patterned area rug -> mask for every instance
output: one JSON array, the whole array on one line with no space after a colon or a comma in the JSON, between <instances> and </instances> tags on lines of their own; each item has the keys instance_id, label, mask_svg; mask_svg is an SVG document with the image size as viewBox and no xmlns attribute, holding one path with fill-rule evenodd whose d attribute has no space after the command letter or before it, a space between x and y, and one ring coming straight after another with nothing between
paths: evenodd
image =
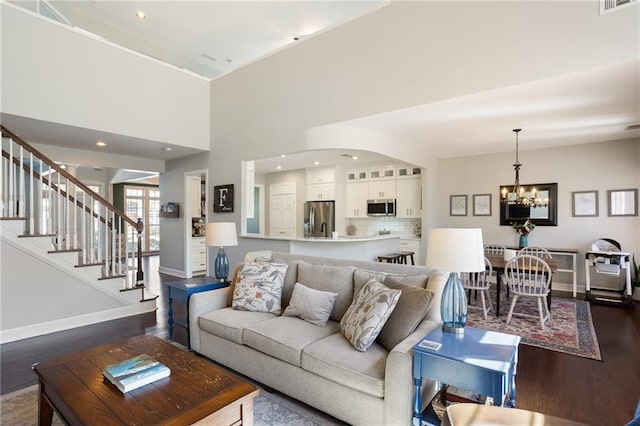
<instances>
[{"instance_id":1,"label":"patterned area rug","mask_svg":"<svg viewBox=\"0 0 640 426\"><path fill-rule=\"evenodd\" d=\"M254 426L261 426L340 426L344 424L325 414L276 392L270 394L262 390L260 394L254 399ZM37 418L38 410L37 385L33 385L26 388L4 395L0 399L0 426L30 426L38 424ZM54 412L52 425L57 426L65 425Z\"/></svg>"},{"instance_id":2,"label":"patterned area rug","mask_svg":"<svg viewBox=\"0 0 640 426\"><path fill-rule=\"evenodd\" d=\"M505 324L512 298L507 299L504 293L501 297L500 317L496 317L494 311L488 313L486 321L483 317L481 309L469 308L467 324L472 327L518 335L522 338L521 343L533 346L596 360L602 360L596 334L593 324L589 302L571 299L553 298L551 308L551 321L546 323L546 330L542 330L538 319L534 318L518 316L518 312L538 316L536 301L532 298L519 298L510 324ZM481 306L479 295L477 299L472 298L469 306ZM495 308L495 289L490 289L492 303Z\"/></svg>"}]
</instances>

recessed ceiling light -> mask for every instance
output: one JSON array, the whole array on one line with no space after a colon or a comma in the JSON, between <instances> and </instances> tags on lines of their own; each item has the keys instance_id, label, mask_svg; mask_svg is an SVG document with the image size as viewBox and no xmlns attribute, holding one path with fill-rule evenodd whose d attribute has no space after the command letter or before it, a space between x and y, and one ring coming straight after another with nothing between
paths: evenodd
<instances>
[{"instance_id":1,"label":"recessed ceiling light","mask_svg":"<svg viewBox=\"0 0 640 426\"><path fill-rule=\"evenodd\" d=\"M357 160L359 158L357 156L353 156L352 158L353 160Z\"/></svg>"},{"instance_id":2,"label":"recessed ceiling light","mask_svg":"<svg viewBox=\"0 0 640 426\"><path fill-rule=\"evenodd\" d=\"M172 148L170 147L165 147L164 146L163 151L168 152L172 151Z\"/></svg>"},{"instance_id":3,"label":"recessed ceiling light","mask_svg":"<svg viewBox=\"0 0 640 426\"><path fill-rule=\"evenodd\" d=\"M314 164L314 165L318 165L321 163L319 161L315 161Z\"/></svg>"},{"instance_id":4,"label":"recessed ceiling light","mask_svg":"<svg viewBox=\"0 0 640 426\"><path fill-rule=\"evenodd\" d=\"M108 145L103 141L98 141L97 143L96 141L96 146L100 147L104 147Z\"/></svg>"},{"instance_id":5,"label":"recessed ceiling light","mask_svg":"<svg viewBox=\"0 0 640 426\"><path fill-rule=\"evenodd\" d=\"M286 157L286 154L283 154L279 157L284 158Z\"/></svg>"},{"instance_id":6,"label":"recessed ceiling light","mask_svg":"<svg viewBox=\"0 0 640 426\"><path fill-rule=\"evenodd\" d=\"M146 17L145 13L142 11L137 11L136 14L137 17L141 19L145 19Z\"/></svg>"},{"instance_id":7,"label":"recessed ceiling light","mask_svg":"<svg viewBox=\"0 0 640 426\"><path fill-rule=\"evenodd\" d=\"M282 166L277 166L276 168L277 170L281 170L282 168Z\"/></svg>"}]
</instances>

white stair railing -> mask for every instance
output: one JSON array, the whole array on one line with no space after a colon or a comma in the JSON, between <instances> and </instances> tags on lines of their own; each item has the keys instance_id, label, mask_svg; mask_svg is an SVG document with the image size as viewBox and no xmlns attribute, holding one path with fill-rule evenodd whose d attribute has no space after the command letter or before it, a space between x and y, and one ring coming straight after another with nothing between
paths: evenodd
<instances>
[{"instance_id":1,"label":"white stair railing","mask_svg":"<svg viewBox=\"0 0 640 426\"><path fill-rule=\"evenodd\" d=\"M140 218L136 221L129 217L65 170L4 126L0 125L1 135L0 180L0 220L25 220L25 231L23 237L51 237L51 253L62 252L78 252L78 266L102 265L100 279L123 278L123 291L144 288L144 278L141 259L141 238L144 226Z\"/></svg>"}]
</instances>

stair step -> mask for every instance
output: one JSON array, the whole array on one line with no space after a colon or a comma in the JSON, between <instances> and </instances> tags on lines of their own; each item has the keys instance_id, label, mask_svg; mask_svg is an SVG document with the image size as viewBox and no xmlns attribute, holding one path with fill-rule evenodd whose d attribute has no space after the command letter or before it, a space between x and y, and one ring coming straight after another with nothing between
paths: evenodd
<instances>
[{"instance_id":1,"label":"stair step","mask_svg":"<svg viewBox=\"0 0 640 426\"><path fill-rule=\"evenodd\" d=\"M55 237L58 235L56 234L21 234L23 235L18 235L18 238L23 238L42 237Z\"/></svg>"},{"instance_id":2,"label":"stair step","mask_svg":"<svg viewBox=\"0 0 640 426\"><path fill-rule=\"evenodd\" d=\"M25 217L20 217L14 216L16 217L0 217L0 220L22 220L26 221L28 219Z\"/></svg>"},{"instance_id":3,"label":"stair step","mask_svg":"<svg viewBox=\"0 0 640 426\"><path fill-rule=\"evenodd\" d=\"M79 249L67 249L63 250L50 250L46 253L52 254L65 253L80 252L83 250Z\"/></svg>"},{"instance_id":4,"label":"stair step","mask_svg":"<svg viewBox=\"0 0 640 426\"><path fill-rule=\"evenodd\" d=\"M98 278L99 282L101 280L107 280L121 278L119 279L126 278L126 275L110 275L112 276L108 276L100 277Z\"/></svg>"},{"instance_id":5,"label":"stair step","mask_svg":"<svg viewBox=\"0 0 640 426\"><path fill-rule=\"evenodd\" d=\"M104 264L104 262L100 262L96 263L87 263L76 265L74 266L77 268L85 267L98 266L103 266Z\"/></svg>"}]
</instances>

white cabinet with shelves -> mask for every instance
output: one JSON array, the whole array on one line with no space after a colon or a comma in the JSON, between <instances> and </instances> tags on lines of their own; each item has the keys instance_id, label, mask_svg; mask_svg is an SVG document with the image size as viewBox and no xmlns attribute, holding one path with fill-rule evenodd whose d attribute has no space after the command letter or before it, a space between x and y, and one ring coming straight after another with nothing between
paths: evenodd
<instances>
[{"instance_id":1,"label":"white cabinet with shelves","mask_svg":"<svg viewBox=\"0 0 640 426\"><path fill-rule=\"evenodd\" d=\"M401 166L397 168L397 179L411 178L415 178L420 176L422 171L421 168L413 166Z\"/></svg>"},{"instance_id":2,"label":"white cabinet with shelves","mask_svg":"<svg viewBox=\"0 0 640 426\"><path fill-rule=\"evenodd\" d=\"M358 169L356 170L351 170L347 171L346 177L346 181L348 182L361 181L366 181L368 178L368 173L367 169Z\"/></svg>"},{"instance_id":3,"label":"white cabinet with shelves","mask_svg":"<svg viewBox=\"0 0 640 426\"><path fill-rule=\"evenodd\" d=\"M306 201L316 201L335 200L335 185L332 181L328 183L323 183L307 184Z\"/></svg>"},{"instance_id":4,"label":"white cabinet with shelves","mask_svg":"<svg viewBox=\"0 0 640 426\"><path fill-rule=\"evenodd\" d=\"M349 218L356 218L367 217L367 208L368 186L368 182L353 182L346 184L346 207L345 216Z\"/></svg>"},{"instance_id":5,"label":"white cabinet with shelves","mask_svg":"<svg viewBox=\"0 0 640 426\"><path fill-rule=\"evenodd\" d=\"M191 267L192 273L197 273L206 271L206 250L205 237L192 237L191 242Z\"/></svg>"},{"instance_id":6,"label":"white cabinet with shelves","mask_svg":"<svg viewBox=\"0 0 640 426\"><path fill-rule=\"evenodd\" d=\"M375 168L371 168L368 170L369 174L369 179L374 180L381 179L379 180L390 179L396 179L396 170L395 166L382 166Z\"/></svg>"},{"instance_id":7,"label":"white cabinet with shelves","mask_svg":"<svg viewBox=\"0 0 640 426\"><path fill-rule=\"evenodd\" d=\"M417 178L412 179L400 179L397 181L396 214L398 218L420 218L422 213L421 198L421 180Z\"/></svg>"},{"instance_id":8,"label":"white cabinet with shelves","mask_svg":"<svg viewBox=\"0 0 640 426\"><path fill-rule=\"evenodd\" d=\"M335 181L335 168L312 168L306 170L306 184L314 184L331 182Z\"/></svg>"},{"instance_id":9,"label":"white cabinet with shelves","mask_svg":"<svg viewBox=\"0 0 640 426\"><path fill-rule=\"evenodd\" d=\"M396 198L397 191L396 190L396 179L390 180L368 181L368 199L391 199Z\"/></svg>"}]
</instances>

